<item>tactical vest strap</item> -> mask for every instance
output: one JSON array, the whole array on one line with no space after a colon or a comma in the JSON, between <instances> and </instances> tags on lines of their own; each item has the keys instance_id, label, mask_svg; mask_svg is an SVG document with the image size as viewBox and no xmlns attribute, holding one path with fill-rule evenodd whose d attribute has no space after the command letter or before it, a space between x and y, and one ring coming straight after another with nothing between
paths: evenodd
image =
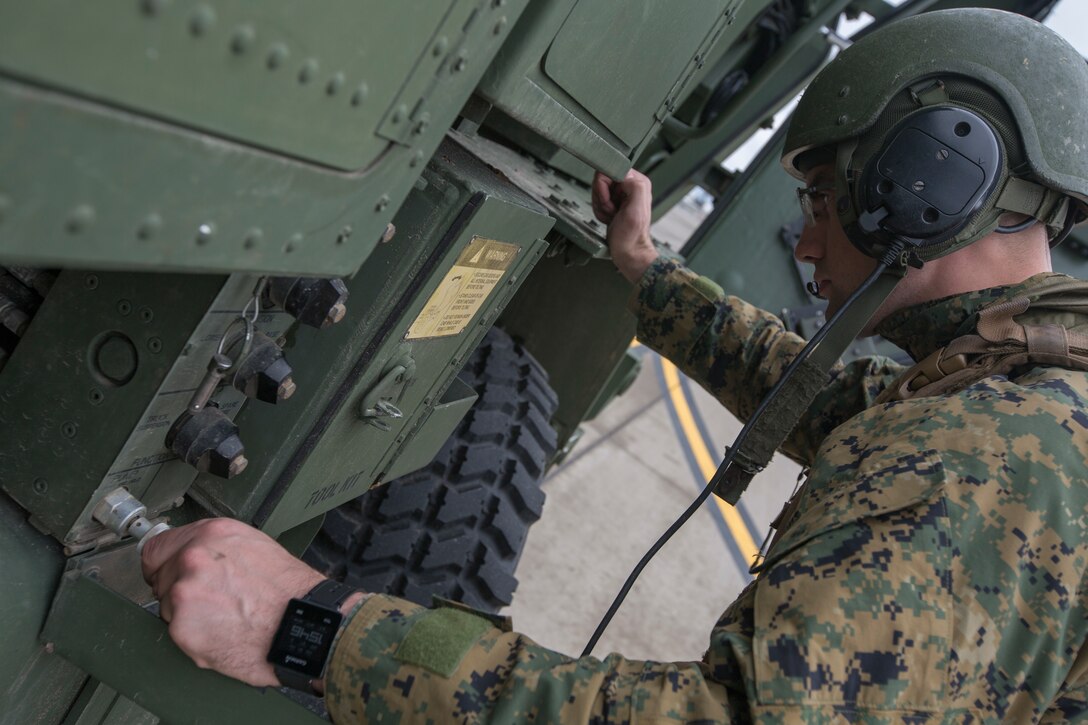
<instances>
[{"instance_id":1,"label":"tactical vest strap","mask_svg":"<svg viewBox=\"0 0 1088 725\"><path fill-rule=\"evenodd\" d=\"M1024 214L1042 221L1050 228L1060 230L1064 223L1068 208L1068 198L1061 192L1025 179L1009 177L996 203L998 208L1008 211Z\"/></svg>"},{"instance_id":2,"label":"tactical vest strap","mask_svg":"<svg viewBox=\"0 0 1088 725\"><path fill-rule=\"evenodd\" d=\"M1016 367L1031 364L1042 364L1088 371L1088 336L1058 323L1022 324L1015 319L1035 305L1059 314L1088 311L1088 297L1085 293L1085 283L1074 281L1052 285L1034 300L1024 295L981 309L978 314L977 334L960 337L936 351L910 369L877 397L876 404L956 392L986 377L1008 373Z\"/></svg>"}]
</instances>

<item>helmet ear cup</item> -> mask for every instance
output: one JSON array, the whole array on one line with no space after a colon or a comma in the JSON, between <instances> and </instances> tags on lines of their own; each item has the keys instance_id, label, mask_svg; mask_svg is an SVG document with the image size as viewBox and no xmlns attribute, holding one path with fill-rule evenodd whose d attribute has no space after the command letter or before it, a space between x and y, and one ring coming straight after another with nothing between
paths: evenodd
<instances>
[{"instance_id":1,"label":"helmet ear cup","mask_svg":"<svg viewBox=\"0 0 1088 725\"><path fill-rule=\"evenodd\" d=\"M906 117L889 131L881 147L868 158L851 192L856 201L856 220L847 225L846 232L855 245L872 257L894 239L904 240L917 249L929 249L949 242L968 227L992 197L1004 174L1004 154L997 131L984 118L966 109L952 106L934 106L921 109Z\"/></svg>"}]
</instances>

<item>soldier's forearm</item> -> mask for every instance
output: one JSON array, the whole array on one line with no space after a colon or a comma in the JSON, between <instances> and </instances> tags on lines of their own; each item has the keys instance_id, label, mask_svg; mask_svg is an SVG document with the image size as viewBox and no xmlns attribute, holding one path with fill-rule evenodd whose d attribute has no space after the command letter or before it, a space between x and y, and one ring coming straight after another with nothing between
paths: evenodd
<instances>
[{"instance_id":1,"label":"soldier's forearm","mask_svg":"<svg viewBox=\"0 0 1088 725\"><path fill-rule=\"evenodd\" d=\"M730 723L731 713L724 686L714 681L702 663L659 663L627 660L615 654L601 660L590 657L575 659L536 645L528 637L496 627L485 617L454 608L426 609L391 596L377 595L366 602L346 629L330 663L326 704L336 722L378 721L379 716L405 722L590 722L607 716L616 721L691 722Z\"/></svg>"}]
</instances>

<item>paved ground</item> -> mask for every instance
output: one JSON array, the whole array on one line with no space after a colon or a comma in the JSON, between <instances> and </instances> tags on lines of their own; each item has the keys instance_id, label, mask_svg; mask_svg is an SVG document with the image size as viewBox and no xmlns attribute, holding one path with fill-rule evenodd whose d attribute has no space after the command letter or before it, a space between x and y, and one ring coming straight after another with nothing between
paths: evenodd
<instances>
[{"instance_id":1,"label":"paved ground","mask_svg":"<svg viewBox=\"0 0 1088 725\"><path fill-rule=\"evenodd\" d=\"M595 420L585 424L586 434L566 463L552 472L543 485L548 498L543 519L533 527L518 572L521 583L510 610L516 628L544 645L569 654L579 654L626 577L644 553L696 497L740 427L738 422L706 392L680 375L673 366L645 348L638 348L644 366L634 386ZM756 480L736 511L713 498L679 531L646 569L594 652L598 657L615 650L635 659L688 660L700 658L716 618L749 580L747 565L772 519L796 483L797 465L780 457Z\"/></svg>"}]
</instances>

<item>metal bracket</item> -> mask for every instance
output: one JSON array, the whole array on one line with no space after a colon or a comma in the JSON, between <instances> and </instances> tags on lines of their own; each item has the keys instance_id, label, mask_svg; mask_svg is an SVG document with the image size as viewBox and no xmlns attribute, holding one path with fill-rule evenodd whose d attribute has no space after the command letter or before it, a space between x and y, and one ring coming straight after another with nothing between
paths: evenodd
<instances>
[{"instance_id":1,"label":"metal bracket","mask_svg":"<svg viewBox=\"0 0 1088 725\"><path fill-rule=\"evenodd\" d=\"M403 418L403 413L397 406L400 402L406 389L415 379L416 365L408 346L402 348L400 354L394 357L393 361L386 369L377 383L364 395L359 407L360 417L366 422L384 431L392 430L389 421Z\"/></svg>"},{"instance_id":2,"label":"metal bracket","mask_svg":"<svg viewBox=\"0 0 1088 725\"><path fill-rule=\"evenodd\" d=\"M63 577L41 636L47 651L60 655L155 715L171 721L297 723L316 725L324 721L271 688L257 689L214 672L198 668L170 639L166 624L149 610L154 601L150 591L142 580L135 546L127 546L72 559Z\"/></svg>"}]
</instances>

